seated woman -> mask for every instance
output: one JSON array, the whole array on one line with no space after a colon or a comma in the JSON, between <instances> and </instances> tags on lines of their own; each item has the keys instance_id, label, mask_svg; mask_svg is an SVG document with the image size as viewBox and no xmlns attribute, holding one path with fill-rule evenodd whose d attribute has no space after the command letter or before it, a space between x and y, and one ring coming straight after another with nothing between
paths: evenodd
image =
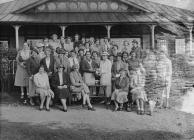
<instances>
[{"instance_id":1,"label":"seated woman","mask_svg":"<svg viewBox=\"0 0 194 140\"><path fill-rule=\"evenodd\" d=\"M40 107L40 111L43 110L43 107L45 99L46 99L46 111L50 111L49 104L50 104L51 96L52 98L54 97L54 93L53 92L50 88L49 79L47 74L44 69L44 66L41 65L39 69L39 72L38 73L34 75L34 81L36 88L35 86L36 90L36 94L39 94L40 96L41 102Z\"/></svg>"},{"instance_id":2,"label":"seated woman","mask_svg":"<svg viewBox=\"0 0 194 140\"><path fill-rule=\"evenodd\" d=\"M89 95L90 91L87 85L83 82L81 74L79 72L79 65L75 64L72 68L73 70L70 74L70 79L72 86L70 87L71 91L79 94L80 93L81 93L83 98L83 102L82 106L84 107L86 104L87 101L88 109L88 110L95 111L95 110L92 106L90 102L90 100Z\"/></svg>"},{"instance_id":3,"label":"seated woman","mask_svg":"<svg viewBox=\"0 0 194 140\"><path fill-rule=\"evenodd\" d=\"M144 89L145 83L145 70L140 62L139 67L135 68L132 72L131 79L130 87L132 87L131 94L132 92L132 97L133 101L135 101L137 105L137 114L140 115L144 115L145 111L144 113L144 102L148 100L147 99L146 93Z\"/></svg>"},{"instance_id":4,"label":"seated woman","mask_svg":"<svg viewBox=\"0 0 194 140\"><path fill-rule=\"evenodd\" d=\"M120 104L120 110L124 109L123 108L123 103L126 103L128 100L127 96L128 94L129 77L128 79L127 75L127 71L125 69L121 69L120 72L120 77L117 77L115 81L115 89L112 95L111 100L113 100L115 104L115 110L113 111L117 111L119 108L118 104Z\"/></svg>"},{"instance_id":5,"label":"seated woman","mask_svg":"<svg viewBox=\"0 0 194 140\"><path fill-rule=\"evenodd\" d=\"M57 96L60 99L63 106L63 111L66 112L67 112L67 109L66 100L70 95L69 89L70 87L70 78L67 72L64 72L63 68L64 69L63 65L59 65L58 68L57 66L58 72L54 74L52 79L51 83L54 89L55 97Z\"/></svg>"}]
</instances>

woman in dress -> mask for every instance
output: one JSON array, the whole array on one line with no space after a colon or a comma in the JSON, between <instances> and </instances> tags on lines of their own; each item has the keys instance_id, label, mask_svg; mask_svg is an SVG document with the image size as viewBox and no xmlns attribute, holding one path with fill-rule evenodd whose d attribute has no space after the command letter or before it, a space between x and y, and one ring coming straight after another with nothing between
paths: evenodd
<instances>
[{"instance_id":1,"label":"woman in dress","mask_svg":"<svg viewBox=\"0 0 194 140\"><path fill-rule=\"evenodd\" d=\"M23 48L22 50L18 52L16 59L17 64L17 68L16 72L15 81L14 85L17 86L19 86L21 90L21 94L20 98L23 99L24 99L24 89L26 86L27 92L27 97L29 94L28 86L29 80L29 76L27 72L26 66L26 62L30 57L30 49L27 43L24 43Z\"/></svg>"},{"instance_id":2,"label":"woman in dress","mask_svg":"<svg viewBox=\"0 0 194 140\"><path fill-rule=\"evenodd\" d=\"M130 87L132 88L131 93L132 93L132 97L133 101L135 101L137 105L137 114L144 115L145 111L144 113L144 102L148 100L147 99L146 93L144 89L145 83L145 70L140 62L139 67L135 68L132 72L131 70L132 75L131 76L131 80Z\"/></svg>"},{"instance_id":3,"label":"woman in dress","mask_svg":"<svg viewBox=\"0 0 194 140\"><path fill-rule=\"evenodd\" d=\"M90 102L90 98L89 97L90 91L88 87L84 82L80 73L79 72L79 65L75 65L77 64L73 65L73 69L72 67L73 71L70 73L70 77L71 85L70 90L75 93L78 93L78 97L81 92L83 99L83 103L82 105L84 108L87 102L88 108L88 110L95 111L95 110L92 106Z\"/></svg>"},{"instance_id":4,"label":"woman in dress","mask_svg":"<svg viewBox=\"0 0 194 140\"><path fill-rule=\"evenodd\" d=\"M80 71L82 75L83 73L83 79L86 84L86 85L90 86L91 85L95 85L95 77L94 75L95 71L93 67L92 68L92 63L91 54L88 50L85 55L87 57L83 60L82 61L80 67Z\"/></svg>"},{"instance_id":5,"label":"woman in dress","mask_svg":"<svg viewBox=\"0 0 194 140\"><path fill-rule=\"evenodd\" d=\"M66 100L70 95L69 89L70 87L70 78L68 73L63 71L64 67L63 65L60 65L57 67L58 71L58 72L54 74L53 79L52 77L52 81L51 83L54 89L55 97L58 97L60 100L63 106L63 109L61 109L65 112L67 112L67 109Z\"/></svg>"},{"instance_id":6,"label":"woman in dress","mask_svg":"<svg viewBox=\"0 0 194 140\"><path fill-rule=\"evenodd\" d=\"M36 88L36 94L40 95L41 102L40 105L40 111L43 110L43 106L46 98L46 111L50 111L49 105L50 103L51 98L54 98L54 94L50 87L48 75L45 71L44 68L45 67L41 65L39 69L39 72L38 73L34 75L34 81Z\"/></svg>"},{"instance_id":7,"label":"woman in dress","mask_svg":"<svg viewBox=\"0 0 194 140\"><path fill-rule=\"evenodd\" d=\"M113 100L115 104L115 110L116 112L119 108L118 104L120 104L120 110L124 109L123 108L123 103L126 103L128 100L127 96L128 94L129 80L127 76L127 72L126 69L121 69L120 72L120 77L117 77L115 81L115 89L112 95L111 100Z\"/></svg>"},{"instance_id":8,"label":"woman in dress","mask_svg":"<svg viewBox=\"0 0 194 140\"><path fill-rule=\"evenodd\" d=\"M123 69L127 70L128 69L127 64L122 61L121 54L119 53L118 52L117 59L114 63L113 61L112 70L112 82L113 92L115 88L115 83L116 77L117 79L120 75L120 70Z\"/></svg>"},{"instance_id":9,"label":"woman in dress","mask_svg":"<svg viewBox=\"0 0 194 140\"><path fill-rule=\"evenodd\" d=\"M108 104L109 106L111 99L111 73L112 63L111 63L109 59L108 61L108 54L107 52L103 52L102 55L102 59L100 63L100 66L99 71L101 76L100 81L101 85L105 86L106 87L105 90L106 101L105 101L107 106Z\"/></svg>"}]
</instances>

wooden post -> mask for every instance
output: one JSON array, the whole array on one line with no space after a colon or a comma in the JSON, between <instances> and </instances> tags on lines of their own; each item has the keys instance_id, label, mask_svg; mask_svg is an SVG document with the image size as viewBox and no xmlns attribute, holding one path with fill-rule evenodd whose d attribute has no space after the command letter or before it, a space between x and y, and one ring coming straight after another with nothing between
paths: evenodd
<instances>
[{"instance_id":1,"label":"wooden post","mask_svg":"<svg viewBox=\"0 0 194 140\"><path fill-rule=\"evenodd\" d=\"M193 25L189 26L189 46L190 54L192 54L193 46L193 38L192 33L193 29Z\"/></svg>"},{"instance_id":2,"label":"wooden post","mask_svg":"<svg viewBox=\"0 0 194 140\"><path fill-rule=\"evenodd\" d=\"M155 48L155 29L156 25L150 25L151 31L151 43L152 41L151 45L151 49L154 50Z\"/></svg>"},{"instance_id":3,"label":"wooden post","mask_svg":"<svg viewBox=\"0 0 194 140\"><path fill-rule=\"evenodd\" d=\"M111 25L107 25L105 26L107 30L107 37L110 38L111 36L110 31L112 26Z\"/></svg>"},{"instance_id":4,"label":"wooden post","mask_svg":"<svg viewBox=\"0 0 194 140\"><path fill-rule=\"evenodd\" d=\"M15 35L16 47L17 52L19 49L19 31L20 25L15 25L13 26L15 30Z\"/></svg>"},{"instance_id":5,"label":"wooden post","mask_svg":"<svg viewBox=\"0 0 194 140\"><path fill-rule=\"evenodd\" d=\"M67 27L68 26L60 26L62 33L62 35L65 39L65 31Z\"/></svg>"}]
</instances>

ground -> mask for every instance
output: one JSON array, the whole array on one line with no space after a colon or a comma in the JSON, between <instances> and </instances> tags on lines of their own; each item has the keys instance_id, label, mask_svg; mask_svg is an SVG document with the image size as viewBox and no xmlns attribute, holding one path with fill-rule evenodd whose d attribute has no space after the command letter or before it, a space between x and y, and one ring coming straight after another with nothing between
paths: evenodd
<instances>
[{"instance_id":1,"label":"ground","mask_svg":"<svg viewBox=\"0 0 194 140\"><path fill-rule=\"evenodd\" d=\"M156 110L153 116L143 115L145 116L140 116L133 112L113 112L110 110L105 109L103 105L95 105L96 111L92 112L75 105L70 107L67 113L61 111L57 108L52 108L50 112L43 111L39 111L37 107L24 106L18 103L17 99L9 99L12 97L6 96L2 101L0 106L1 112L0 116L1 126L1 132L0 139L3 140L69 140L127 140L188 140L194 138L194 115L188 114L174 110L175 109L165 110Z\"/></svg>"}]
</instances>

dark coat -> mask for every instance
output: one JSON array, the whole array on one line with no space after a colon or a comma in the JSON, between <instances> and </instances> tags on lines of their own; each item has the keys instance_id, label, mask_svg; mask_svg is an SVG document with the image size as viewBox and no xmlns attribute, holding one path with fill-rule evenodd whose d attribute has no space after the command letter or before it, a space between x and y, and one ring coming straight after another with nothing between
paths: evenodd
<instances>
[{"instance_id":1,"label":"dark coat","mask_svg":"<svg viewBox=\"0 0 194 140\"><path fill-rule=\"evenodd\" d=\"M69 73L68 75L65 71L63 74L63 83L64 84L60 85L59 75L58 72L54 74L51 81L51 84L54 90L54 92L60 99L67 98L70 96L70 91L69 93L70 85L71 84L70 81ZM67 88L61 89L58 88L58 86L65 86L63 85L67 85Z\"/></svg>"},{"instance_id":2,"label":"dark coat","mask_svg":"<svg viewBox=\"0 0 194 140\"><path fill-rule=\"evenodd\" d=\"M49 73L50 72L54 73L54 66L55 60L53 56L51 54L50 59L50 64L49 68L47 68L46 61L46 57L41 60L40 65L43 65L46 72Z\"/></svg>"},{"instance_id":3,"label":"dark coat","mask_svg":"<svg viewBox=\"0 0 194 140\"><path fill-rule=\"evenodd\" d=\"M27 60L26 66L28 75L31 76L36 74L37 72L38 74L40 63L39 65L39 60L37 58L31 57L31 58Z\"/></svg>"},{"instance_id":4,"label":"dark coat","mask_svg":"<svg viewBox=\"0 0 194 140\"><path fill-rule=\"evenodd\" d=\"M93 73L96 71L90 69L94 69L92 67L92 64L90 65L87 60L83 59L80 64L80 72L83 76L83 73L87 72L88 73Z\"/></svg>"}]
</instances>

